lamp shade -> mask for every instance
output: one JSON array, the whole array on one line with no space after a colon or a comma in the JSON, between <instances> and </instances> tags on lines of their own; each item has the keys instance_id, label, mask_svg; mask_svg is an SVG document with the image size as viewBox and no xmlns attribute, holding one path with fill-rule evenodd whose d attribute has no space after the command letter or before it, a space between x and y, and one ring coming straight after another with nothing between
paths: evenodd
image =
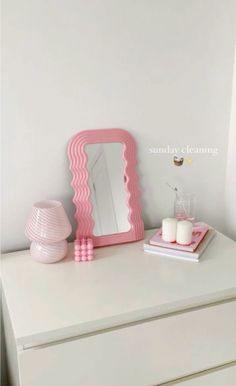
<instances>
[{"instance_id":1,"label":"lamp shade","mask_svg":"<svg viewBox=\"0 0 236 386\"><path fill-rule=\"evenodd\" d=\"M54 200L48 200L35 203L32 208L31 212L26 225L25 233L28 238L32 241L37 241L43 243L55 243L62 240L66 239L70 234L72 230L71 226L66 213L61 202Z\"/></svg>"}]
</instances>

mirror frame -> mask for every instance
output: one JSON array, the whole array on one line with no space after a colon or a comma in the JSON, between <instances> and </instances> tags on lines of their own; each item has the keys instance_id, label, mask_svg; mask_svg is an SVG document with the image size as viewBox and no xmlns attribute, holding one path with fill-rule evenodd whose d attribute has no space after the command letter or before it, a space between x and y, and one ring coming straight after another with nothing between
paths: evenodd
<instances>
[{"instance_id":1,"label":"mirror frame","mask_svg":"<svg viewBox=\"0 0 236 386\"><path fill-rule=\"evenodd\" d=\"M95 247L129 242L143 239L144 235L144 227L141 215L140 194L138 183L138 176L136 170L137 161L136 156L136 146L133 138L130 133L125 130L116 128L118 129L104 129L88 130L82 131L73 136L69 142L68 148L69 166L73 177L71 183L74 193L73 201L76 207L75 218L77 223L76 238L88 237L92 238ZM107 235L97 236L93 235L94 221L92 215L93 207L90 197L89 174L87 167L87 155L84 147L89 144L106 143L113 143L115 142L122 143L124 148L123 153L124 166L125 186L127 193L127 204L129 211L128 217L130 225L130 231Z\"/></svg>"}]
</instances>

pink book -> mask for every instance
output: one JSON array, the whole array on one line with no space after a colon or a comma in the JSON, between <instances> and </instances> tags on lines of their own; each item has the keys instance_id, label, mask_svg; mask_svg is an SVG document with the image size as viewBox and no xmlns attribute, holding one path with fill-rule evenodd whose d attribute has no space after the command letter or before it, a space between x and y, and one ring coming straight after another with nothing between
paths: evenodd
<instances>
[{"instance_id":1,"label":"pink book","mask_svg":"<svg viewBox=\"0 0 236 386\"><path fill-rule=\"evenodd\" d=\"M208 231L210 226L206 225L199 225L195 224L194 228L193 226L192 240L191 244L187 245L181 245L176 242L168 242L163 240L162 237L162 229L160 228L151 238L149 242L151 245L155 245L160 247L173 249L185 251L194 252Z\"/></svg>"}]
</instances>

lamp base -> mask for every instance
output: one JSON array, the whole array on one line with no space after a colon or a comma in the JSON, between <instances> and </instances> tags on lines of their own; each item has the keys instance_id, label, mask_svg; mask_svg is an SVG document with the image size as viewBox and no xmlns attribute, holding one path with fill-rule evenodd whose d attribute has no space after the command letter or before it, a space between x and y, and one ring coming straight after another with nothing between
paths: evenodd
<instances>
[{"instance_id":1,"label":"lamp base","mask_svg":"<svg viewBox=\"0 0 236 386\"><path fill-rule=\"evenodd\" d=\"M61 241L50 244L45 244L33 241L31 244L30 248L30 252L33 259L39 262L44 263L53 263L57 262L61 260L66 256L67 252L67 243L66 239Z\"/></svg>"}]
</instances>

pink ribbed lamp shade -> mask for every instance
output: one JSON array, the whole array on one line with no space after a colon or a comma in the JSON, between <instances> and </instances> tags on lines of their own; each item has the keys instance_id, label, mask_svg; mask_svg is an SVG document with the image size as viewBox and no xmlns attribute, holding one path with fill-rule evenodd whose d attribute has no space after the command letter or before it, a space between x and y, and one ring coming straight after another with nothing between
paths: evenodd
<instances>
[{"instance_id":1,"label":"pink ribbed lamp shade","mask_svg":"<svg viewBox=\"0 0 236 386\"><path fill-rule=\"evenodd\" d=\"M35 203L32 209L26 225L25 232L26 236L33 242L31 246L31 253L32 257L41 262L49 263L61 260L65 255L67 251L67 243L65 240L70 234L72 230L69 220L61 202L54 200L44 201Z\"/></svg>"}]
</instances>

